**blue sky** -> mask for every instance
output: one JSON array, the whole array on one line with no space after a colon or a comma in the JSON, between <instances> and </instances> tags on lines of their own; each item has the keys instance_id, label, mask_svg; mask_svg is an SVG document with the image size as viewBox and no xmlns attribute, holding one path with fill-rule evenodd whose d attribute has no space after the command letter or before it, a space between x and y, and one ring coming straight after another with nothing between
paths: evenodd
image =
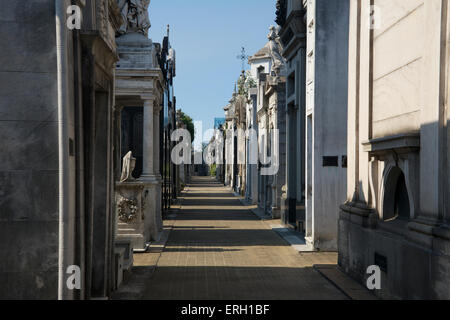
<instances>
[{"instance_id":1,"label":"blue sky","mask_svg":"<svg viewBox=\"0 0 450 320\"><path fill-rule=\"evenodd\" d=\"M247 54L252 55L267 43L268 27L275 24L275 0L152 0L149 9L150 18L152 25L148 36L155 42L161 42L166 33L166 27L169 23L171 31L170 35L172 47L176 50L177 64L177 76L175 82L175 93L177 97L177 107L182 109L196 121L203 121L203 130L213 128L214 122L214 117L224 117L223 107L227 104L232 94L235 82L239 76L241 69L241 61L237 59L242 46L246 47Z\"/></svg>"}]
</instances>

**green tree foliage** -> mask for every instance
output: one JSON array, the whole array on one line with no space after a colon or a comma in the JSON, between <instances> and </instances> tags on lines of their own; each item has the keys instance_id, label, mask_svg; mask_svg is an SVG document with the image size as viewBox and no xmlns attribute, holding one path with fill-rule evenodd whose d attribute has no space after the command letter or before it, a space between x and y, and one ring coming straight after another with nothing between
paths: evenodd
<instances>
[{"instance_id":1,"label":"green tree foliage","mask_svg":"<svg viewBox=\"0 0 450 320\"><path fill-rule=\"evenodd\" d=\"M210 167L210 175L213 177L217 176L216 175L217 170L217 166L216 164L212 164Z\"/></svg>"},{"instance_id":2,"label":"green tree foliage","mask_svg":"<svg viewBox=\"0 0 450 320\"><path fill-rule=\"evenodd\" d=\"M247 96L250 88L255 88L256 86L256 82L252 77L250 71L245 72L247 73L242 73L238 80L238 94L241 95Z\"/></svg>"},{"instance_id":3,"label":"green tree foliage","mask_svg":"<svg viewBox=\"0 0 450 320\"><path fill-rule=\"evenodd\" d=\"M184 113L185 112L180 112L180 119L185 125L191 136L191 142L193 142L195 137L195 127L192 118Z\"/></svg>"}]
</instances>

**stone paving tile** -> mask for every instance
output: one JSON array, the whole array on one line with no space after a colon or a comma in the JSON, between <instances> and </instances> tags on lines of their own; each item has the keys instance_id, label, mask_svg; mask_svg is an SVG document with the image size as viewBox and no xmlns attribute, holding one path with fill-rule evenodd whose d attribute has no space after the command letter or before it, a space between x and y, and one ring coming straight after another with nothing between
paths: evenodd
<instances>
[{"instance_id":1,"label":"stone paving tile","mask_svg":"<svg viewBox=\"0 0 450 320\"><path fill-rule=\"evenodd\" d=\"M319 271L319 272L333 283L342 291L353 300L378 300L378 298L370 291L365 287L355 281L341 271L337 266L331 265L314 265L315 269Z\"/></svg>"},{"instance_id":2,"label":"stone paving tile","mask_svg":"<svg viewBox=\"0 0 450 320\"><path fill-rule=\"evenodd\" d=\"M145 258L145 254L137 260L140 268L144 268L147 263L149 268L155 268L145 283L145 290L141 298L145 299L232 300L252 299L262 300L335 299L346 299L347 297L314 269L313 264L336 264L337 258L336 254L300 254L242 204L229 190L208 178L196 178L183 196L181 208L174 219L172 229L164 250L155 262L154 257Z\"/></svg>"}]
</instances>

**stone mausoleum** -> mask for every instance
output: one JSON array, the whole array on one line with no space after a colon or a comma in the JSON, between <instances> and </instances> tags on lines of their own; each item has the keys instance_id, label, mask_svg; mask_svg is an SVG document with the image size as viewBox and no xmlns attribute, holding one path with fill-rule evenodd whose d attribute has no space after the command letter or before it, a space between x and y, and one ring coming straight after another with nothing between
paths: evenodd
<instances>
[{"instance_id":1,"label":"stone mausoleum","mask_svg":"<svg viewBox=\"0 0 450 320\"><path fill-rule=\"evenodd\" d=\"M368 276L366 272L369 266L376 265L381 268L381 289L374 292L384 298L423 299L450 299L450 293L450 189L448 171L450 165L449 140L450 135L448 105L449 100L450 42L450 8L446 1L432 0L400 1L350 1L348 121L348 171L347 202L341 206L339 225L339 266L363 284ZM375 5L372 20L368 15L371 4Z\"/></svg>"},{"instance_id":2,"label":"stone mausoleum","mask_svg":"<svg viewBox=\"0 0 450 320\"><path fill-rule=\"evenodd\" d=\"M0 16L0 129L0 279L0 299L108 299L123 279L123 271L133 265L133 250L143 251L149 242L159 240L162 228L161 203L161 124L169 103L174 100L172 87L167 85L174 73L174 55L167 38L162 46L148 39L149 20L148 13L149 0L111 0L71 1L67 0L3 1ZM70 287L67 280L72 281L74 288Z\"/></svg>"},{"instance_id":3,"label":"stone mausoleum","mask_svg":"<svg viewBox=\"0 0 450 320\"><path fill-rule=\"evenodd\" d=\"M149 25L142 30L130 26L124 34L120 35L117 39L119 58L116 71L116 105L120 107L122 119L119 129L121 133L120 139L122 155L131 151L135 151L138 168L138 172L132 173L116 184L116 198L118 209L129 213L135 205L137 211L133 212L132 217L123 217L119 212L118 239L131 238L135 251L145 251L148 243L159 239L162 230L161 199L160 141L161 115L164 91L163 75L157 57L160 46L153 43L147 36Z\"/></svg>"},{"instance_id":4,"label":"stone mausoleum","mask_svg":"<svg viewBox=\"0 0 450 320\"><path fill-rule=\"evenodd\" d=\"M115 168L119 165L113 158L115 63L119 60L115 36L123 22L117 2L112 0L83 1L51 0L2 1L0 17L0 119L0 196L0 298L17 299L101 299L107 297L115 287L114 246L115 206L114 196ZM83 18L81 24L70 29L66 23L69 18L68 9L71 4L78 5ZM80 290L69 290L66 284L71 266L79 266Z\"/></svg>"}]
</instances>

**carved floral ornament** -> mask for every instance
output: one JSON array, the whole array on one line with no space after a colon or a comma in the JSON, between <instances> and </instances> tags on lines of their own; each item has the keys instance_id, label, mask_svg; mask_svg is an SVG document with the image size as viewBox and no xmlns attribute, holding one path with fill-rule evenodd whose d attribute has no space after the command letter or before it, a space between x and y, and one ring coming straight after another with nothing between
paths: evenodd
<instances>
[{"instance_id":1,"label":"carved floral ornament","mask_svg":"<svg viewBox=\"0 0 450 320\"><path fill-rule=\"evenodd\" d=\"M124 197L121 197L119 201L117 206L118 208L118 216L120 221L124 223L130 223L136 220L138 211L137 200L135 199L128 199Z\"/></svg>"}]
</instances>

